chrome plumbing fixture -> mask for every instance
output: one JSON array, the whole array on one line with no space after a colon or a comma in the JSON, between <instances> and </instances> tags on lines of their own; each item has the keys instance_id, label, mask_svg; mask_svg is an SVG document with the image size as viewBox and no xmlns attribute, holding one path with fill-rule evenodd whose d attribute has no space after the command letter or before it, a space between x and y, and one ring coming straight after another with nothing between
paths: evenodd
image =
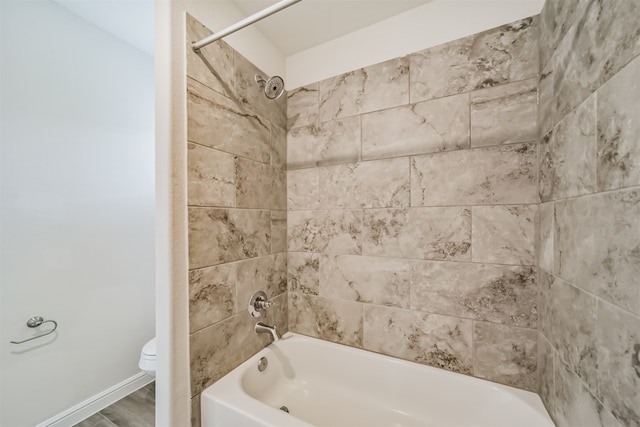
<instances>
[{"instance_id":1,"label":"chrome plumbing fixture","mask_svg":"<svg viewBox=\"0 0 640 427\"><path fill-rule=\"evenodd\" d=\"M275 325L271 326L266 324L262 322L257 322L254 328L254 331L258 334L265 333L269 333L272 337L274 342L278 341L280 339L280 335L277 331L277 326Z\"/></svg>"},{"instance_id":2,"label":"chrome plumbing fixture","mask_svg":"<svg viewBox=\"0 0 640 427\"><path fill-rule=\"evenodd\" d=\"M263 291L256 291L252 296L249 302L248 309L251 316L255 318L259 318L263 316L265 310L270 307L274 305L274 303L269 301L265 292Z\"/></svg>"},{"instance_id":3,"label":"chrome plumbing fixture","mask_svg":"<svg viewBox=\"0 0 640 427\"><path fill-rule=\"evenodd\" d=\"M284 83L283 79L279 76L275 76L267 78L259 75L255 75L255 80L259 87L262 88L266 97L271 100L274 100L278 98L283 94L284 90Z\"/></svg>"},{"instance_id":4,"label":"chrome plumbing fixture","mask_svg":"<svg viewBox=\"0 0 640 427\"><path fill-rule=\"evenodd\" d=\"M261 357L258 364L258 368L259 372L262 372L267 368L268 364L268 359L265 357Z\"/></svg>"}]
</instances>

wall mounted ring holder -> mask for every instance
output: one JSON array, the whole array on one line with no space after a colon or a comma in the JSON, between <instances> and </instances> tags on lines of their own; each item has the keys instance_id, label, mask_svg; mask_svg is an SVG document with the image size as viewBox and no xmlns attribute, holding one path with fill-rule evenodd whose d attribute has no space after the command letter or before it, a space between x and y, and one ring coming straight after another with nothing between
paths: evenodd
<instances>
[{"instance_id":1,"label":"wall mounted ring holder","mask_svg":"<svg viewBox=\"0 0 640 427\"><path fill-rule=\"evenodd\" d=\"M54 332L57 328L57 322L53 320L44 320L42 316L33 316L27 321L26 325L30 328L35 328L45 323L53 323L54 327L50 330L46 332L24 340L18 341L10 341L10 343L15 344L20 344L46 336Z\"/></svg>"}]
</instances>

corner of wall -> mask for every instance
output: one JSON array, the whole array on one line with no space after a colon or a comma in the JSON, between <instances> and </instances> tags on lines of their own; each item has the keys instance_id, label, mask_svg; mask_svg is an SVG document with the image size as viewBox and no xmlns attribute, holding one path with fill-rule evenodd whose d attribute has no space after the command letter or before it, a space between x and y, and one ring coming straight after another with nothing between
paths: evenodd
<instances>
[{"instance_id":1,"label":"corner of wall","mask_svg":"<svg viewBox=\"0 0 640 427\"><path fill-rule=\"evenodd\" d=\"M640 20L640 6L635 2L616 2L547 0L540 17L541 42L539 191L540 199L539 306L540 350L538 356L540 375L540 396L558 426L597 425L637 425L640 415L637 397L640 393L640 362L636 359L640 348L640 302L637 280L640 262L637 256L630 256L638 247L637 237L640 231L640 173L637 119L640 115L640 45L637 31Z\"/></svg>"},{"instance_id":2,"label":"corner of wall","mask_svg":"<svg viewBox=\"0 0 640 427\"><path fill-rule=\"evenodd\" d=\"M182 427L190 425L188 330L186 192L186 105L185 44L184 3L180 1L163 2L158 0L155 5L156 39L155 47L156 93L156 287L156 327L157 349L156 425L167 425Z\"/></svg>"}]
</instances>

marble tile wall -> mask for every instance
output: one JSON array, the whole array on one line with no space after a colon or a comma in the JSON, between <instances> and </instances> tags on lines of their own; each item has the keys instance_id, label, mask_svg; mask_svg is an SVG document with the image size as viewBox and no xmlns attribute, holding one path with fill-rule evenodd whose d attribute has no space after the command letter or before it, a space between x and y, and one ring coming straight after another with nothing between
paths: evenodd
<instances>
[{"instance_id":1,"label":"marble tile wall","mask_svg":"<svg viewBox=\"0 0 640 427\"><path fill-rule=\"evenodd\" d=\"M640 4L631 1L547 0L539 17L526 19L446 44L298 88L276 103L266 101L252 85L257 68L223 42L204 47L204 60L188 50L188 167L191 363L193 397L269 342L267 337L255 337L243 300L254 290L264 288L279 304L268 320L297 332L539 392L557 425L640 426L640 286L640 147ZM203 38L211 32L188 16L188 40Z\"/></svg>"},{"instance_id":2,"label":"marble tile wall","mask_svg":"<svg viewBox=\"0 0 640 427\"><path fill-rule=\"evenodd\" d=\"M640 426L640 268L640 92L640 3L633 1L547 0L540 16L541 38L540 114L539 219L539 334L538 341L539 393L558 426Z\"/></svg>"},{"instance_id":3,"label":"marble tile wall","mask_svg":"<svg viewBox=\"0 0 640 427\"><path fill-rule=\"evenodd\" d=\"M287 303L287 234L286 127L286 95L275 101L267 100L255 83L254 74L264 74L224 42L216 42L202 49L201 57L187 48L187 139L189 258L189 289L191 385L193 424L199 426L199 397L201 391L243 362L271 341L266 335L257 336L252 329L257 320L249 315L246 309L251 293L262 289L277 304L270 309L266 321L277 324L281 332L288 330ZM187 14L187 42L198 40L212 33Z\"/></svg>"},{"instance_id":4,"label":"marble tile wall","mask_svg":"<svg viewBox=\"0 0 640 427\"><path fill-rule=\"evenodd\" d=\"M538 215L538 19L529 18L437 47L331 78L289 92L287 119L287 274L290 329L305 334L531 390L537 390L537 258L536 243Z\"/></svg>"}]
</instances>

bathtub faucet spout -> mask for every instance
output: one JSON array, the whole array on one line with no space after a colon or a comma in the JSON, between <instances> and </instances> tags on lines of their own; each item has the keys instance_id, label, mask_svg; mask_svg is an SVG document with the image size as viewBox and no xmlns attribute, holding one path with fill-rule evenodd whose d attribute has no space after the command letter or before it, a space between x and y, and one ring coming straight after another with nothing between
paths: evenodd
<instances>
[{"instance_id":1,"label":"bathtub faucet spout","mask_svg":"<svg viewBox=\"0 0 640 427\"><path fill-rule=\"evenodd\" d=\"M270 326L262 322L257 322L254 328L254 331L258 334L265 333L269 333L272 337L274 342L279 340L280 336L277 331L277 327L276 325Z\"/></svg>"}]
</instances>

